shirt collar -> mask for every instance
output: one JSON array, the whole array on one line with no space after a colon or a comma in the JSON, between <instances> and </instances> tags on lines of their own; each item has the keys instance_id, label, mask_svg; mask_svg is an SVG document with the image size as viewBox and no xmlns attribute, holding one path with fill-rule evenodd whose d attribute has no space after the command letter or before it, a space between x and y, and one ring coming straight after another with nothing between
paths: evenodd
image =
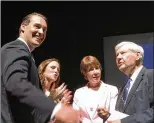
<instances>
[{"instance_id":1,"label":"shirt collar","mask_svg":"<svg viewBox=\"0 0 154 123\"><path fill-rule=\"evenodd\" d=\"M29 50L31 53L31 51L27 43L23 38L19 37L18 38L19 40L25 43Z\"/></svg>"},{"instance_id":2,"label":"shirt collar","mask_svg":"<svg viewBox=\"0 0 154 123\"><path fill-rule=\"evenodd\" d=\"M137 77L139 73L143 67L143 65L142 65L136 70L135 71L130 78L131 78L132 82L133 80L134 82Z\"/></svg>"}]
</instances>

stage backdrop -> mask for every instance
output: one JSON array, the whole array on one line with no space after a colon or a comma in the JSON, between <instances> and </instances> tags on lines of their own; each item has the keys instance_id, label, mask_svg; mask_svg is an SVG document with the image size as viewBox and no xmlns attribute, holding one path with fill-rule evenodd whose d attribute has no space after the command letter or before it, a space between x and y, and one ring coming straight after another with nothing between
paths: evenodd
<instances>
[{"instance_id":1,"label":"stage backdrop","mask_svg":"<svg viewBox=\"0 0 154 123\"><path fill-rule=\"evenodd\" d=\"M115 53L114 48L116 44L124 40L127 41L132 41L136 43L141 45L144 49L145 53L144 62L144 66L146 66L148 68L154 68L153 53L154 44L153 43L154 38L154 33L152 32L150 33L135 34L129 35L125 35L115 36L105 37L103 38L104 54L104 70L103 68L104 74L104 79L106 83L112 84L118 86L116 87L120 87L123 82L124 82L126 77L123 73L119 71L116 65L115 58Z\"/></svg>"}]
</instances>

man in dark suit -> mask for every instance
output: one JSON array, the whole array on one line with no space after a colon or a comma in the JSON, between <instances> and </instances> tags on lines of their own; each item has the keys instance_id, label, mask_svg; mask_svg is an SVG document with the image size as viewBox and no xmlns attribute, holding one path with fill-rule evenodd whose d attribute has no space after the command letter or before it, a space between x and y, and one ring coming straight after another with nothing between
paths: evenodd
<instances>
[{"instance_id":1,"label":"man in dark suit","mask_svg":"<svg viewBox=\"0 0 154 123\"><path fill-rule=\"evenodd\" d=\"M144 51L142 47L132 42L125 41L116 45L115 49L116 55L116 63L119 70L129 77L129 82L126 83L120 90L116 105L116 110L117 110L124 113L130 115L120 120L110 121L108 122L111 123L153 123L154 121L154 116L153 118L154 112L154 97L153 92L154 94L153 88L154 84L153 79L153 71L152 69L148 69L143 66Z\"/></svg>"},{"instance_id":2,"label":"man in dark suit","mask_svg":"<svg viewBox=\"0 0 154 123\"><path fill-rule=\"evenodd\" d=\"M45 39L47 30L47 20L45 16L41 14L37 13L33 13L26 16L23 20L20 27L19 34L19 38L11 42L6 44L2 47L1 54L1 122L6 123L45 123L51 121L54 117L58 122L69 123L77 123L77 111L73 110L71 106L65 106L60 103L56 105L53 100L46 97L40 88L40 83L38 74L36 66L33 57L31 53L34 49L42 44Z\"/></svg>"}]
</instances>

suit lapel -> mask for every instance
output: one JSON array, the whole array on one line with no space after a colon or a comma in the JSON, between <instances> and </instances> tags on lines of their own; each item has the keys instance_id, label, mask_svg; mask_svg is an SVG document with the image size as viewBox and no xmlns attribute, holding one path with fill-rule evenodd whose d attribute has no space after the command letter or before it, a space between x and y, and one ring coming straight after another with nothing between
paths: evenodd
<instances>
[{"instance_id":1,"label":"suit lapel","mask_svg":"<svg viewBox=\"0 0 154 123\"><path fill-rule=\"evenodd\" d=\"M34 78L37 79L35 84L37 88L40 88L40 86L42 90L42 88L39 77L37 70L38 71L36 64L35 65L35 61L33 55L29 50L27 45L22 41L18 39L15 40L18 45L20 45L20 47L23 47L27 52L31 58L31 62L32 70L33 68L34 72L37 72L33 74L37 77Z\"/></svg>"},{"instance_id":2,"label":"suit lapel","mask_svg":"<svg viewBox=\"0 0 154 123\"><path fill-rule=\"evenodd\" d=\"M123 93L125 85L124 83L123 85L119 90L118 98L117 101L116 106L116 110L123 112L122 111L124 107L124 103L123 99L122 95L123 97Z\"/></svg>"},{"instance_id":3,"label":"suit lapel","mask_svg":"<svg viewBox=\"0 0 154 123\"><path fill-rule=\"evenodd\" d=\"M125 105L123 111L124 112L131 100L131 99L135 93L139 85L143 79L143 75L145 72L146 68L144 67L143 67L136 79L131 89L129 94Z\"/></svg>"},{"instance_id":4,"label":"suit lapel","mask_svg":"<svg viewBox=\"0 0 154 123\"><path fill-rule=\"evenodd\" d=\"M26 48L26 50L30 55L31 53L29 50L27 45L22 41L18 39L15 40L16 44L20 45L20 47L24 47L25 50ZM23 46L23 44L24 44L24 45Z\"/></svg>"}]
</instances>

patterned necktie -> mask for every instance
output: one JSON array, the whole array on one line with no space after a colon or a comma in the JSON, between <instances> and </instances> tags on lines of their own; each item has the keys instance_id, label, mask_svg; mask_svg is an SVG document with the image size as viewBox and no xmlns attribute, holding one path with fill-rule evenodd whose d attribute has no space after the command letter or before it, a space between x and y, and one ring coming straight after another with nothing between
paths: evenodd
<instances>
[{"instance_id":1,"label":"patterned necktie","mask_svg":"<svg viewBox=\"0 0 154 123\"><path fill-rule=\"evenodd\" d=\"M31 57L35 64L35 60L33 54L31 54Z\"/></svg>"},{"instance_id":2,"label":"patterned necktie","mask_svg":"<svg viewBox=\"0 0 154 123\"><path fill-rule=\"evenodd\" d=\"M131 79L128 79L128 80L124 89L123 96L124 104L126 102L128 94L128 89L129 91Z\"/></svg>"}]
</instances>

